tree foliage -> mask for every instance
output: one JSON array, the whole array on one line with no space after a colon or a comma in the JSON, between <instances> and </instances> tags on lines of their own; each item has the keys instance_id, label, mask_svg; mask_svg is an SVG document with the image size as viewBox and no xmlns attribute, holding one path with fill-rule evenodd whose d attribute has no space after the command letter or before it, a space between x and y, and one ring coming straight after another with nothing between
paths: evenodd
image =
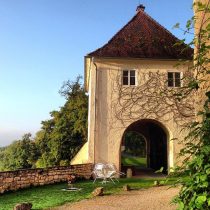
<instances>
[{"instance_id":1,"label":"tree foliage","mask_svg":"<svg viewBox=\"0 0 210 210\"><path fill-rule=\"evenodd\" d=\"M136 132L130 131L125 134L124 143L125 149L124 153L131 155L143 157L146 157L146 142L143 136L140 134Z\"/></svg>"},{"instance_id":2,"label":"tree foliage","mask_svg":"<svg viewBox=\"0 0 210 210\"><path fill-rule=\"evenodd\" d=\"M26 168L33 168L35 167L35 163L39 155L39 152L37 146L33 140L31 138L31 134L29 133L24 135L23 135L22 139L15 141L1 152L0 155L1 159L0 164L0 170L12 170Z\"/></svg>"},{"instance_id":3,"label":"tree foliage","mask_svg":"<svg viewBox=\"0 0 210 210\"><path fill-rule=\"evenodd\" d=\"M42 126L40 131L38 131L33 139L31 138L31 134L25 134L22 139L14 142L7 147L0 150L0 170L13 170L23 168L46 167L52 166L69 165L71 160L85 142L87 139L87 127L88 105L88 98L83 87L80 82L81 77L77 77L75 82L68 81L64 83L59 93L66 98L65 104L57 111L50 112L50 119L41 122Z\"/></svg>"},{"instance_id":4,"label":"tree foliage","mask_svg":"<svg viewBox=\"0 0 210 210\"><path fill-rule=\"evenodd\" d=\"M37 167L43 167L59 165L69 165L70 161L78 151L87 139L87 127L88 105L88 98L83 88L80 83L81 77L78 77L75 83L69 81L65 82L60 91L60 94L66 98L66 102L62 108L58 111L54 111L50 113L51 119L42 122L42 129L37 134L35 141L39 146L42 155L38 160Z\"/></svg>"}]
</instances>

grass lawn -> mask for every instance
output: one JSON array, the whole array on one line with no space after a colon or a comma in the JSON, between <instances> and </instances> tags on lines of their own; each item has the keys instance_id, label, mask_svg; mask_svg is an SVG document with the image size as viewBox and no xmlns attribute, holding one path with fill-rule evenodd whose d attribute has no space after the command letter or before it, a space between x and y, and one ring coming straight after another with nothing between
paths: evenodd
<instances>
[{"instance_id":1,"label":"grass lawn","mask_svg":"<svg viewBox=\"0 0 210 210\"><path fill-rule=\"evenodd\" d=\"M121 162L122 160L122 165L127 166L136 166L145 167L147 166L146 159L146 158L132 156L128 157L130 156L122 156Z\"/></svg>"},{"instance_id":2,"label":"grass lawn","mask_svg":"<svg viewBox=\"0 0 210 210\"><path fill-rule=\"evenodd\" d=\"M139 179L135 178L133 179L129 179L123 178L125 179L120 179L120 182L115 184L109 183L102 185L99 181L95 184L91 181L80 181L75 183L75 187L83 188L81 189L83 190L75 192L63 191L60 189L66 188L68 184L64 183L51 185L38 187L34 187L29 189L25 189L15 192L7 193L3 195L0 195L0 210L12 210L15 204L22 202L31 202L33 205L33 210L37 209L44 209L61 205L65 203L78 201L83 199L92 198L91 193L96 187L103 186L104 188L105 194L113 194L122 191L122 185L128 184L134 189L146 188L151 187L156 179ZM171 179L167 184L172 184L175 179ZM162 178L158 180L163 180Z\"/></svg>"}]
</instances>

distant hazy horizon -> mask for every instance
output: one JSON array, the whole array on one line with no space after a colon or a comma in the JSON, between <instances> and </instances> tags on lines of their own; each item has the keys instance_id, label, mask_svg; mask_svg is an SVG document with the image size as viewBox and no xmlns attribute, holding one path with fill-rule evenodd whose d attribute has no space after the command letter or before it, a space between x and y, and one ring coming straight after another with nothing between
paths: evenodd
<instances>
[{"instance_id":1,"label":"distant hazy horizon","mask_svg":"<svg viewBox=\"0 0 210 210\"><path fill-rule=\"evenodd\" d=\"M12 130L8 131L0 131L0 147L4 147L7 146L13 142L13 141L20 140L24 134L29 133L33 134L31 135L34 136L35 134L35 132L34 131L30 131L29 129L29 131L25 130L24 132L24 130L20 131L15 130Z\"/></svg>"}]
</instances>

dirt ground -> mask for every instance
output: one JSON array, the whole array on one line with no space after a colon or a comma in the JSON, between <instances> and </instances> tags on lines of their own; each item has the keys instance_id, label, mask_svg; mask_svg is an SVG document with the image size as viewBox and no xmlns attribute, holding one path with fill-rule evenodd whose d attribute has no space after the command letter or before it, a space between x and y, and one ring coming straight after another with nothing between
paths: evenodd
<instances>
[{"instance_id":1,"label":"dirt ground","mask_svg":"<svg viewBox=\"0 0 210 210\"><path fill-rule=\"evenodd\" d=\"M155 187L147 189L138 190L126 192L122 192L121 194L98 197L92 199L84 200L74 203L55 208L52 210L175 210L176 208L175 204L171 204L171 201L174 196L178 194L179 188L170 188L166 186L161 187Z\"/></svg>"}]
</instances>

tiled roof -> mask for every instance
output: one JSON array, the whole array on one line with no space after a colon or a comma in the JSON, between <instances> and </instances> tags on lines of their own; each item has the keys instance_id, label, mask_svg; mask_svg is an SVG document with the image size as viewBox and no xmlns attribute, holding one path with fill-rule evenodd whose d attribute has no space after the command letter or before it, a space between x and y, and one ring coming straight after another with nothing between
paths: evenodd
<instances>
[{"instance_id":1,"label":"tiled roof","mask_svg":"<svg viewBox=\"0 0 210 210\"><path fill-rule=\"evenodd\" d=\"M143 58L166 59L187 59L191 60L193 55L193 49L191 48L186 49L186 45L184 44L173 46L181 40L177 38L170 32L162 26L141 9L139 9L137 13L107 44L93 52L89 53L88 56L100 57L131 58Z\"/></svg>"}]
</instances>

